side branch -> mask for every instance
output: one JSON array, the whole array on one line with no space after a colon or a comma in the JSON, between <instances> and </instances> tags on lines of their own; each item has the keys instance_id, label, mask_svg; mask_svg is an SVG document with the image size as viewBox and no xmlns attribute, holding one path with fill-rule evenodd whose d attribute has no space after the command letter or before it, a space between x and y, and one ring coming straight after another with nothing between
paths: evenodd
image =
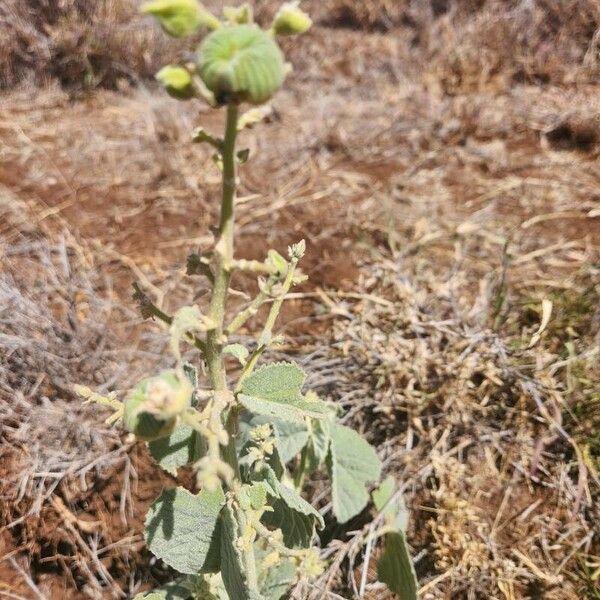
<instances>
[{"instance_id":1,"label":"side branch","mask_svg":"<svg viewBox=\"0 0 600 600\"><path fill-rule=\"evenodd\" d=\"M143 290L139 286L137 282L133 282L134 291L133 298L139 305L142 316L144 319L157 318L170 326L173 321L173 317L167 314L154 304ZM196 336L188 332L185 337L193 345L204 354L206 353L206 346L205 342Z\"/></svg>"}]
</instances>

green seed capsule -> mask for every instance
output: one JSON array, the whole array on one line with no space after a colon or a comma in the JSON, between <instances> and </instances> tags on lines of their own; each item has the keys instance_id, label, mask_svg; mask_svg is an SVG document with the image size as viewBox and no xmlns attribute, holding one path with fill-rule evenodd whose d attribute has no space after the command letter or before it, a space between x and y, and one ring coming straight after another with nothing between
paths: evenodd
<instances>
[{"instance_id":1,"label":"green seed capsule","mask_svg":"<svg viewBox=\"0 0 600 600\"><path fill-rule=\"evenodd\" d=\"M164 437L172 432L176 424L177 416L183 412L190 406L193 389L189 381L185 377L180 378L176 371L165 371L161 375L143 380L131 392L124 404L124 423L128 430L136 435L139 440L150 441Z\"/></svg>"},{"instance_id":2,"label":"green seed capsule","mask_svg":"<svg viewBox=\"0 0 600 600\"><path fill-rule=\"evenodd\" d=\"M198 71L207 88L212 92L220 104L231 102L248 102L252 104L261 104L269 100L281 86L285 77L285 69L283 55L275 41L265 32L255 25L236 25L222 28L210 34L201 45L199 51Z\"/></svg>"}]
</instances>

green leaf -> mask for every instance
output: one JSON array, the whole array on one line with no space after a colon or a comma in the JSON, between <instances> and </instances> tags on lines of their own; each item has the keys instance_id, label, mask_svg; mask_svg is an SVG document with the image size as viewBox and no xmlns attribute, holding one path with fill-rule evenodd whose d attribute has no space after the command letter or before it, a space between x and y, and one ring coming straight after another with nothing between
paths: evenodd
<instances>
[{"instance_id":1,"label":"green leaf","mask_svg":"<svg viewBox=\"0 0 600 600\"><path fill-rule=\"evenodd\" d=\"M318 511L301 497L296 491L288 487L276 479L271 479L269 483L275 490L278 496L272 503L273 511L265 512L263 516L263 521L266 526L275 529L281 529L285 544L289 547L309 547L312 541L316 524L320 528L324 528L324 520Z\"/></svg>"},{"instance_id":2,"label":"green leaf","mask_svg":"<svg viewBox=\"0 0 600 600\"><path fill-rule=\"evenodd\" d=\"M260 472L256 473L256 475L259 479L267 488L268 493L275 498L279 498L279 494L278 490L279 484L279 477L283 475L283 472L278 475L270 465L266 465Z\"/></svg>"},{"instance_id":3,"label":"green leaf","mask_svg":"<svg viewBox=\"0 0 600 600\"><path fill-rule=\"evenodd\" d=\"M409 514L402 494L397 494L396 481L393 476L388 476L377 489L372 492L373 501L377 510L384 515L386 525L395 529L401 532L405 532L407 528Z\"/></svg>"},{"instance_id":4,"label":"green leaf","mask_svg":"<svg viewBox=\"0 0 600 600\"><path fill-rule=\"evenodd\" d=\"M202 570L205 564L210 561L209 551L214 552L211 547L220 512L225 500L221 488L214 492L203 491L196 496L181 487L177 488L164 490L156 501L152 504L146 517L145 530L146 543L153 554L178 571L185 574L195 574Z\"/></svg>"},{"instance_id":5,"label":"green leaf","mask_svg":"<svg viewBox=\"0 0 600 600\"><path fill-rule=\"evenodd\" d=\"M277 448L281 461L285 464L297 456L307 443L309 438L309 432L305 423L289 422L278 419L272 419L271 422L275 435Z\"/></svg>"},{"instance_id":6,"label":"green leaf","mask_svg":"<svg viewBox=\"0 0 600 600\"><path fill-rule=\"evenodd\" d=\"M201 583L195 591L196 597L195 595L194 600L230 600L223 583L220 572L208 575L203 575Z\"/></svg>"},{"instance_id":7,"label":"green leaf","mask_svg":"<svg viewBox=\"0 0 600 600\"><path fill-rule=\"evenodd\" d=\"M381 485L372 492L372 496L375 507L380 512L383 510L394 494L395 488L395 480L393 476L388 476L381 484Z\"/></svg>"},{"instance_id":8,"label":"green leaf","mask_svg":"<svg viewBox=\"0 0 600 600\"><path fill-rule=\"evenodd\" d=\"M296 35L304 33L312 26L312 21L308 15L299 8L299 0L287 2L282 5L275 17L272 27L273 32L277 35Z\"/></svg>"},{"instance_id":9,"label":"green leaf","mask_svg":"<svg viewBox=\"0 0 600 600\"><path fill-rule=\"evenodd\" d=\"M267 502L267 494L273 490L267 482L261 481L256 481L251 484L242 485L240 489L239 499L241 507L245 510L253 509L258 510L264 507Z\"/></svg>"},{"instance_id":10,"label":"green leaf","mask_svg":"<svg viewBox=\"0 0 600 600\"><path fill-rule=\"evenodd\" d=\"M353 429L335 424L331 428L331 442L327 463L332 485L333 512L338 522L344 523L361 512L368 503L369 497L366 487L366 483L380 479L381 463L374 449Z\"/></svg>"},{"instance_id":11,"label":"green leaf","mask_svg":"<svg viewBox=\"0 0 600 600\"><path fill-rule=\"evenodd\" d=\"M328 414L326 405L319 400L309 401L302 396L301 390L305 380L304 372L294 363L278 363L261 367L243 382L238 398L242 405L252 413L282 419L288 421L303 422L306 417L325 418Z\"/></svg>"},{"instance_id":12,"label":"green leaf","mask_svg":"<svg viewBox=\"0 0 600 600\"><path fill-rule=\"evenodd\" d=\"M253 12L252 7L247 3L245 3L238 7L233 7L227 6L223 8L223 15L226 21L232 24L245 24L253 22Z\"/></svg>"},{"instance_id":13,"label":"green leaf","mask_svg":"<svg viewBox=\"0 0 600 600\"><path fill-rule=\"evenodd\" d=\"M324 527L324 523L323 518L319 512L310 504L305 500L294 490L279 482L279 485L277 490L280 496L280 499L284 501L288 507L295 511L315 518L317 523L321 529Z\"/></svg>"},{"instance_id":14,"label":"green leaf","mask_svg":"<svg viewBox=\"0 0 600 600\"><path fill-rule=\"evenodd\" d=\"M279 563L264 569L259 569L259 585L261 593L266 600L280 600L293 584L296 580L296 566L288 559L281 558ZM257 551L257 560L262 560L264 553L260 554Z\"/></svg>"},{"instance_id":15,"label":"green leaf","mask_svg":"<svg viewBox=\"0 0 600 600\"><path fill-rule=\"evenodd\" d=\"M229 354L236 358L240 363L243 367L246 364L249 353L247 348L241 344L230 344L224 347L223 350L224 353Z\"/></svg>"},{"instance_id":16,"label":"green leaf","mask_svg":"<svg viewBox=\"0 0 600 600\"><path fill-rule=\"evenodd\" d=\"M283 274L287 273L288 267L288 262L280 253L273 249L268 251L268 261L275 269L278 274Z\"/></svg>"},{"instance_id":17,"label":"green leaf","mask_svg":"<svg viewBox=\"0 0 600 600\"><path fill-rule=\"evenodd\" d=\"M392 592L398 595L401 600L417 600L417 594L418 582L404 533L398 532L385 534L385 549L378 562L378 580L385 583Z\"/></svg>"},{"instance_id":18,"label":"green leaf","mask_svg":"<svg viewBox=\"0 0 600 600\"><path fill-rule=\"evenodd\" d=\"M331 438L331 434L330 430L331 426L330 422L326 420L313 420L311 422L308 455L309 470L313 471L319 468L325 462L329 449Z\"/></svg>"},{"instance_id":19,"label":"green leaf","mask_svg":"<svg viewBox=\"0 0 600 600\"><path fill-rule=\"evenodd\" d=\"M178 424L170 436L159 439L148 443L148 447L151 455L155 459L159 466L172 475L176 477L178 468L187 465L196 461L203 455L205 450L203 441L199 434L190 426L183 424Z\"/></svg>"},{"instance_id":20,"label":"green leaf","mask_svg":"<svg viewBox=\"0 0 600 600\"><path fill-rule=\"evenodd\" d=\"M189 578L182 578L172 582L168 583L156 589L149 592L144 592L137 594L134 598L134 600L187 600L192 598L194 586L193 580Z\"/></svg>"},{"instance_id":21,"label":"green leaf","mask_svg":"<svg viewBox=\"0 0 600 600\"><path fill-rule=\"evenodd\" d=\"M229 506L225 505L222 512L221 558L221 574L225 588L230 598L237 600L263 600L261 596L254 593L248 587L242 555L237 545L238 535L238 524Z\"/></svg>"},{"instance_id":22,"label":"green leaf","mask_svg":"<svg viewBox=\"0 0 600 600\"><path fill-rule=\"evenodd\" d=\"M281 499L276 499L272 501L273 512L265 512L262 518L264 525L271 529L281 529L284 543L287 547L294 548L300 547L305 548L310 547L315 531L315 520L311 517L293 510Z\"/></svg>"}]
</instances>

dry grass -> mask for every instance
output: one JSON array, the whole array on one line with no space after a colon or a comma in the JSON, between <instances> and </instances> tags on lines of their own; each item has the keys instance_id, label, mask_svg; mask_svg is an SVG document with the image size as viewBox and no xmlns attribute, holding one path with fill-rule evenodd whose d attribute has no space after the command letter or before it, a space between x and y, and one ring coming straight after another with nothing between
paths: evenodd
<instances>
[{"instance_id":1,"label":"dry grass","mask_svg":"<svg viewBox=\"0 0 600 600\"><path fill-rule=\"evenodd\" d=\"M429 70L432 77L439 82L444 91L450 93L476 91L484 89L506 90L515 82L542 83L568 83L583 79L589 80L598 76L600 64L599 59L598 33L600 29L600 6L593 0L572 0L564 2L555 2L551 0L537 0L533 2L486 2L480 10L466 12L457 7L439 20L427 35L427 53L431 63Z\"/></svg>"},{"instance_id":2,"label":"dry grass","mask_svg":"<svg viewBox=\"0 0 600 600\"><path fill-rule=\"evenodd\" d=\"M408 34L414 59L445 92L452 93L485 89L506 89L514 82L569 82L598 76L600 65L600 8L595 0L569 0L564 2L512 0L429 0L423 3L404 0L370 0L363 2L351 0L305 0L304 6L311 11L318 22L329 27L382 32L404 28ZM74 88L103 86L114 87L119 80L134 81L151 78L163 63L184 59L183 43L166 39L151 22L138 14L139 0L101 0L92 3L82 0L57 1L8 0L0 6L0 87L10 87L24 81L46 82L55 79ZM257 2L257 14L264 23L271 17L278 3L273 0ZM213 1L206 4L218 12L221 4Z\"/></svg>"},{"instance_id":3,"label":"dry grass","mask_svg":"<svg viewBox=\"0 0 600 600\"><path fill-rule=\"evenodd\" d=\"M0 89L31 80L39 85L55 79L65 85L78 87L115 86L119 79L134 81L151 77L166 58L175 59L182 45L168 40L138 14L139 1L135 0L102 0L91 2L84 0L4 0L0 6Z\"/></svg>"},{"instance_id":4,"label":"dry grass","mask_svg":"<svg viewBox=\"0 0 600 600\"><path fill-rule=\"evenodd\" d=\"M0 453L0 520L3 526L0 536L3 560L0 570L0 591L4 594L71 597L80 589L90 598L108 593L115 597L122 596L123 574L134 568L139 559L121 550L125 539L129 550L140 544L139 517L134 514L134 506L152 500L144 482L137 484L148 462L117 431L101 426L98 409L83 405L72 393L72 384L78 381L102 390L135 383L149 365L157 363L163 340L147 339L145 345L134 345L137 318L132 309L113 302L110 281L94 266L92 257L66 230L51 240L29 206L2 186L0 194L0 214L2 218L2 273L0 277L0 416L2 442ZM35 580L23 577L15 581L13 571L37 573ZM62 586L54 574L61 573L67 578ZM21 568L13 557L24 556ZM156 486L156 475L149 480Z\"/></svg>"},{"instance_id":5,"label":"dry grass","mask_svg":"<svg viewBox=\"0 0 600 600\"><path fill-rule=\"evenodd\" d=\"M593 573L600 554L599 469L600 236L598 199L600 142L598 86L584 81L593 71L594 4L581 0L566 20L548 4L548 20L538 20L543 3L515 3L502 13L498 3L439 3L435 16L424 3L345 3L356 21L341 27L317 27L293 53L297 71L275 103L276 118L245 137L253 158L242 174L239 252L250 259L306 236L310 282L289 302L283 329L291 342L273 359L300 353L316 391L347 409L347 419L375 443L387 469L400 479L412 515L409 536L426 600L474 598L577 600L598 595ZM217 129L219 121L191 104L182 105L143 88L95 92L75 101L55 84L37 91L27 86L5 95L0 111L0 422L2 426L2 524L0 562L0 591L23 596L117 598L169 576L142 551L139 522L161 483L140 446L132 446L121 432L102 428L102 415L72 399L68 383L76 381L119 391L160 364L165 337L158 324L141 324L131 303L130 283L136 279L167 311L195 297L203 303L202 283L185 277L182 268L188 250L209 244L219 182L207 151L184 143L194 123ZM360 534L368 534L367 515L344 528L328 527L322 550L332 566L314 588L298 588L295 598L356 598L363 569L369 569L363 598L385 598L374 579L377 548L366 558ZM19 79L34 70L45 80L50 72L35 59L9 71ZM311 499L327 513L328 482L315 479ZM506 54L530 5L531 35ZM533 346L544 298L552 302L552 318ZM393 25L372 23L380 6L397 11ZM539 43L544 36L555 44L556 55L544 62ZM126 61L137 62L136 44L121 48ZM534 86L543 67L548 84ZM247 280L239 279L234 287L250 292Z\"/></svg>"}]
</instances>

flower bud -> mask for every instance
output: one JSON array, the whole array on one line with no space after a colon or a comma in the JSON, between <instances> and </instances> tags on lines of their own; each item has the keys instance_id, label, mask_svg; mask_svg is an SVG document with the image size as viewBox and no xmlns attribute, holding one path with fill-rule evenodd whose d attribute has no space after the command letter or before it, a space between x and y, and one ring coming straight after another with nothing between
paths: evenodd
<instances>
[{"instance_id":1,"label":"flower bud","mask_svg":"<svg viewBox=\"0 0 600 600\"><path fill-rule=\"evenodd\" d=\"M188 70L182 67L168 65L162 68L155 76L170 96L181 100L185 100L195 96L195 92L192 77Z\"/></svg>"},{"instance_id":2,"label":"flower bud","mask_svg":"<svg viewBox=\"0 0 600 600\"><path fill-rule=\"evenodd\" d=\"M196 0L153 0L142 5L142 12L153 15L158 21L165 32L173 37L179 38L191 35L197 31L201 26L205 26L211 29L218 29L222 24Z\"/></svg>"},{"instance_id":3,"label":"flower bud","mask_svg":"<svg viewBox=\"0 0 600 600\"><path fill-rule=\"evenodd\" d=\"M277 35L292 35L301 34L307 31L312 25L312 20L304 11L300 9L298 0L291 2L287 2L281 6L274 19L272 27L272 31Z\"/></svg>"},{"instance_id":4,"label":"flower bud","mask_svg":"<svg viewBox=\"0 0 600 600\"><path fill-rule=\"evenodd\" d=\"M223 15L226 21L233 24L247 24L253 22L253 14L252 7L247 3L246 3L238 7L223 7Z\"/></svg>"},{"instance_id":5,"label":"flower bud","mask_svg":"<svg viewBox=\"0 0 600 600\"><path fill-rule=\"evenodd\" d=\"M225 27L213 32L204 40L199 50L198 71L203 82L214 95L219 104L248 102L252 104L261 104L270 99L281 86L285 77L284 61L282 53L275 41L265 32L255 25L246 24Z\"/></svg>"},{"instance_id":6,"label":"flower bud","mask_svg":"<svg viewBox=\"0 0 600 600\"><path fill-rule=\"evenodd\" d=\"M193 390L191 384L187 378L181 377L174 371L165 371L158 376L142 380L131 392L124 404L124 423L128 430L135 434L138 439L149 441L168 436L173 430L176 424L177 416L184 412L191 404L191 399Z\"/></svg>"}]
</instances>

